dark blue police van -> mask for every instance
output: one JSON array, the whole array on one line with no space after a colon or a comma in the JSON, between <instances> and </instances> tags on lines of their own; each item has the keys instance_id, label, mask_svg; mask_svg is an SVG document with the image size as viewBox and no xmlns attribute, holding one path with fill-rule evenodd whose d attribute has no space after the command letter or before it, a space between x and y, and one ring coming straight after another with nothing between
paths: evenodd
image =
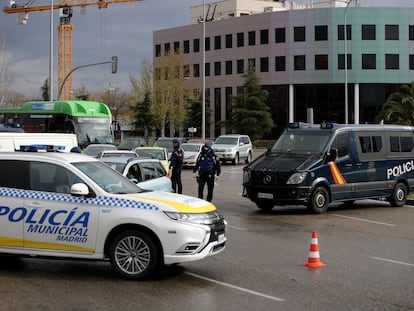
<instances>
[{"instance_id":1,"label":"dark blue police van","mask_svg":"<svg viewBox=\"0 0 414 311\"><path fill-rule=\"evenodd\" d=\"M408 194L414 191L414 144L413 139L414 127L393 125L348 125L328 123L317 125L296 122L290 123L288 127L272 147L264 154L243 168L243 196L247 197L263 210L270 210L276 205L305 205L312 213L322 213L326 211L330 203L339 201L351 203L359 199L387 199L392 206L403 206L406 202Z\"/></svg>"}]
</instances>

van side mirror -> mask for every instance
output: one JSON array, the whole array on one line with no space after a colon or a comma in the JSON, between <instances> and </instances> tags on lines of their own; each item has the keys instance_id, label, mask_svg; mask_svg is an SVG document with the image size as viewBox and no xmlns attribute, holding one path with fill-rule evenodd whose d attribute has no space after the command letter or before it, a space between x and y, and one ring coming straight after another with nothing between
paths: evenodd
<instances>
[{"instance_id":1,"label":"van side mirror","mask_svg":"<svg viewBox=\"0 0 414 311\"><path fill-rule=\"evenodd\" d=\"M331 161L335 161L337 159L338 153L338 149L336 148L330 148L326 155L325 161L323 162L327 163Z\"/></svg>"}]
</instances>

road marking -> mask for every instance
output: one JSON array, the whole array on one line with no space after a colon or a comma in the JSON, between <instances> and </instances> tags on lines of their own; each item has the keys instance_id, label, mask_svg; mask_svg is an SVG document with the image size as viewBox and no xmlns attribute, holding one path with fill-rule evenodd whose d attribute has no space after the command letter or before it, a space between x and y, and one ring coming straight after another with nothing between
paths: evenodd
<instances>
[{"instance_id":1,"label":"road marking","mask_svg":"<svg viewBox=\"0 0 414 311\"><path fill-rule=\"evenodd\" d=\"M365 219L353 217L347 216L336 214L330 214L337 217L347 218L346 219L356 220L358 221L372 223L387 226L396 226L393 224L385 223L381 222L373 221Z\"/></svg>"},{"instance_id":2,"label":"road marking","mask_svg":"<svg viewBox=\"0 0 414 311\"><path fill-rule=\"evenodd\" d=\"M243 231L247 231L247 229L245 228L234 226L230 225L226 225L230 228L231 228Z\"/></svg>"},{"instance_id":3,"label":"road marking","mask_svg":"<svg viewBox=\"0 0 414 311\"><path fill-rule=\"evenodd\" d=\"M399 261L397 261L389 259L377 257L369 257L373 259L387 262L392 263L414 267L414 264L407 263Z\"/></svg>"},{"instance_id":4,"label":"road marking","mask_svg":"<svg viewBox=\"0 0 414 311\"><path fill-rule=\"evenodd\" d=\"M227 283L216 280L206 277L196 274L189 272L185 272L185 274L214 283L244 292L257 296L272 300L281 302L285 300L274 296L272 296L268 295L254 291L244 288Z\"/></svg>"}]
</instances>

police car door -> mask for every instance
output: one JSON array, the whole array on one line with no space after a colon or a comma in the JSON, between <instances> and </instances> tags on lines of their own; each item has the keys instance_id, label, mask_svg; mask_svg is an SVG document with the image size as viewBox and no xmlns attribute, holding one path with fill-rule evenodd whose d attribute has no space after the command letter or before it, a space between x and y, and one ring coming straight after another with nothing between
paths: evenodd
<instances>
[{"instance_id":1,"label":"police car door","mask_svg":"<svg viewBox=\"0 0 414 311\"><path fill-rule=\"evenodd\" d=\"M83 199L70 194L70 188L73 183L80 182L80 180L74 173L62 166L51 163L31 161L29 169L32 181L31 189L25 201L25 206L29 215L24 224L24 247L29 248L39 252L50 251L59 252L94 253L98 226L98 207L94 204L85 204Z\"/></svg>"},{"instance_id":2,"label":"police car door","mask_svg":"<svg viewBox=\"0 0 414 311\"><path fill-rule=\"evenodd\" d=\"M0 159L0 213L0 249L5 248L23 248L23 225L25 217L27 213L23 205L25 188L28 181L27 171L23 161L4 159Z\"/></svg>"}]
</instances>

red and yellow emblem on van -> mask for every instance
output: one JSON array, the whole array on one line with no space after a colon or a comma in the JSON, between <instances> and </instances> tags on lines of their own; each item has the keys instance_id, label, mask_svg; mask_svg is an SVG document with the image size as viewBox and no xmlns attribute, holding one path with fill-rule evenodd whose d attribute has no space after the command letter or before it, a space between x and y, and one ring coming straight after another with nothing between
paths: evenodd
<instances>
[{"instance_id":1,"label":"red and yellow emblem on van","mask_svg":"<svg viewBox=\"0 0 414 311\"><path fill-rule=\"evenodd\" d=\"M347 183L337 166L335 162L330 162L329 165L331 171L335 184L345 184Z\"/></svg>"}]
</instances>

